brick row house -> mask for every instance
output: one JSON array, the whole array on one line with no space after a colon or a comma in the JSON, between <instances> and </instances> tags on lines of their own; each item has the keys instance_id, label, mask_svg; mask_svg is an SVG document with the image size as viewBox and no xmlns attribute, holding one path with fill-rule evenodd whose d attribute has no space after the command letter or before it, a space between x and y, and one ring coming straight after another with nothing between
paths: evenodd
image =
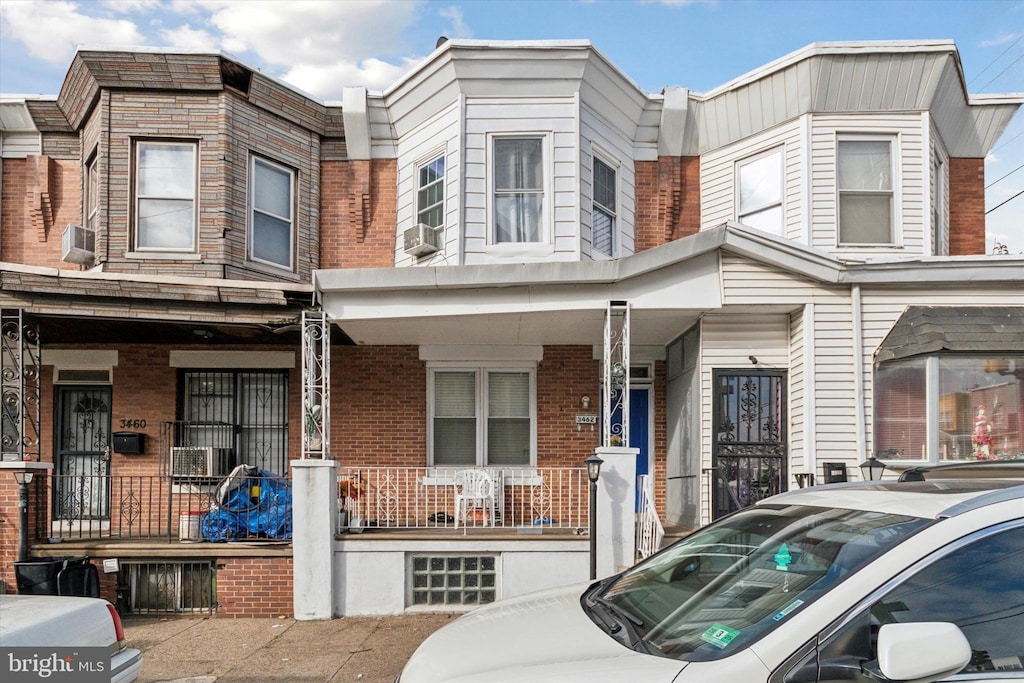
<instances>
[{"instance_id":1,"label":"brick row house","mask_svg":"<svg viewBox=\"0 0 1024 683\"><path fill-rule=\"evenodd\" d=\"M105 564L103 594L130 612L216 611L219 616L288 614L299 591L326 591L334 616L464 606L587 577L588 499L584 460L597 448L628 448L629 472L619 507L676 528L693 528L777 491L858 473L857 464L876 454L889 469L951 460L1022 457L1024 450L1024 259L985 255L984 160L1023 101L1020 95L968 95L956 46L947 41L814 44L704 94L677 87L646 94L588 42L447 41L388 91L340 87L341 102L322 103L223 54L79 50L57 98L4 97L0 105L2 172L0 247L5 376L4 469L31 469L28 552L35 557L87 555ZM198 543L191 525L219 505L223 479L242 463L286 479L304 453L336 460L339 504L328 585L300 586L287 534ZM0 564L9 587L18 553L18 483L0 471ZM464 501L455 483L466 472L486 474L483 500Z\"/></svg>"}]
</instances>

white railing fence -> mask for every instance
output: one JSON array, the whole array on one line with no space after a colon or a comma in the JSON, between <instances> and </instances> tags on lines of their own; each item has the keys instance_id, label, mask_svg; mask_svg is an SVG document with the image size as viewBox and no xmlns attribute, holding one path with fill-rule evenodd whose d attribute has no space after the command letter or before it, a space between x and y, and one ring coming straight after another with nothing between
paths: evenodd
<instances>
[{"instance_id":1,"label":"white railing fence","mask_svg":"<svg viewBox=\"0 0 1024 683\"><path fill-rule=\"evenodd\" d=\"M643 559L655 553L660 547L665 535L665 530L656 510L654 497L653 480L647 475L640 475L637 482L639 495L636 530L636 549L638 558Z\"/></svg>"},{"instance_id":2,"label":"white railing fence","mask_svg":"<svg viewBox=\"0 0 1024 683\"><path fill-rule=\"evenodd\" d=\"M483 505L469 504L456 520L456 478L461 468L437 467L402 468L396 467L340 467L338 479L339 517L337 522L338 532L366 528L396 529L470 528L566 529L586 533L589 518L588 483L585 468L481 468L490 478L492 499Z\"/></svg>"}]
</instances>

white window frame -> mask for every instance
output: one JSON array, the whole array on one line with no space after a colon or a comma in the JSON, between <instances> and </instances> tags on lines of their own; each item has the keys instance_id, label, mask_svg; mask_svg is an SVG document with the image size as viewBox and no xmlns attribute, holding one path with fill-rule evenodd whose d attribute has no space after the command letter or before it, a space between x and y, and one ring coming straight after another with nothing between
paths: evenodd
<instances>
[{"instance_id":1,"label":"white window frame","mask_svg":"<svg viewBox=\"0 0 1024 683\"><path fill-rule=\"evenodd\" d=\"M837 247L892 247L901 245L901 230L899 218L901 214L900 197L900 142L898 133L860 133L852 132L837 132L835 140L835 189L836 235ZM891 196L890 233L888 242L846 242L842 240L841 220L841 198L844 193L849 194L880 195L881 191L866 191L854 189L846 190L840 187L839 178L840 142L887 142L889 146L891 185L889 192Z\"/></svg>"},{"instance_id":2,"label":"white window frame","mask_svg":"<svg viewBox=\"0 0 1024 683\"><path fill-rule=\"evenodd\" d=\"M427 225L434 228L443 229L446 224L447 164L447 155L444 149L431 153L415 163L413 172L415 223ZM420 192L433 185L439 185L441 189L441 198L439 202L425 206L420 205ZM421 173L424 169L436 163L441 160L443 167L440 178L425 185L420 184ZM441 219L439 224L433 225L422 220L423 214L439 206L441 210Z\"/></svg>"},{"instance_id":3,"label":"white window frame","mask_svg":"<svg viewBox=\"0 0 1024 683\"><path fill-rule=\"evenodd\" d=\"M250 261L293 272L295 268L295 261L296 225L295 221L296 207L296 184L297 174L294 169L252 153L249 164L249 191L247 219L248 224L247 233L248 257ZM288 205L290 212L290 216L284 216L257 209L255 199L259 191L256 181L256 164L261 164L273 170L287 174L289 181L289 190ZM276 220L287 223L289 236L288 255L288 264L257 257L255 253L256 240L255 231L255 219L257 213L268 216Z\"/></svg>"},{"instance_id":4,"label":"white window frame","mask_svg":"<svg viewBox=\"0 0 1024 683\"><path fill-rule=\"evenodd\" d=\"M181 252L192 253L196 251L197 237L196 239L199 210L198 170L199 145L197 141L187 140L169 140L154 138L135 140L133 160L135 177L132 190L133 194L133 226L135 250L147 252ZM139 189L139 174L142 167L141 162L141 155L144 148L149 145L154 145L178 147L189 147L192 151L192 198L191 235L189 244L166 247L142 246L139 231L140 202L147 200L158 200L162 199L183 200L183 197L170 197L158 195L142 195Z\"/></svg>"},{"instance_id":5,"label":"white window frame","mask_svg":"<svg viewBox=\"0 0 1024 683\"><path fill-rule=\"evenodd\" d=\"M620 183L620 165L609 157L595 148L592 157L591 182L591 200L592 204L591 223L591 256L601 256L609 258L615 258L620 254L619 223L618 208L621 204ZM595 176L598 164L602 164L614 174L614 207L607 207L596 200L596 180ZM600 212L610 218L611 224L611 253L605 253L596 249L594 234L594 215Z\"/></svg>"},{"instance_id":6,"label":"white window frame","mask_svg":"<svg viewBox=\"0 0 1024 683\"><path fill-rule=\"evenodd\" d=\"M90 230L98 231L99 210L101 202L99 200L99 156L98 151L94 151L87 162L85 169L85 227Z\"/></svg>"},{"instance_id":7,"label":"white window frame","mask_svg":"<svg viewBox=\"0 0 1024 683\"><path fill-rule=\"evenodd\" d=\"M758 226L751 226L781 236L785 235L786 229L785 202L785 146L777 146L772 148L744 158L736 162L734 168L734 201L736 220L743 223L745 218L766 212L777 207L780 215L779 224L776 229L772 230ZM744 210L741 204L742 187L741 176L744 167L776 155L778 156L779 177L778 200Z\"/></svg>"},{"instance_id":8,"label":"white window frame","mask_svg":"<svg viewBox=\"0 0 1024 683\"><path fill-rule=\"evenodd\" d=\"M537 396L536 363L473 364L440 362L428 364L427 381L427 465L433 467L459 468L464 467L490 467L506 469L535 467L537 454ZM525 373L529 374L530 434L530 452L528 462L514 465L490 464L487 455L488 428L488 376L492 373L507 373ZM476 462L461 464L436 464L434 451L435 393L434 379L437 373L446 372L474 372L476 376Z\"/></svg>"},{"instance_id":9,"label":"white window frame","mask_svg":"<svg viewBox=\"0 0 1024 683\"><path fill-rule=\"evenodd\" d=\"M552 233L551 224L552 211L551 204L553 192L552 187L553 168L552 164L551 133L539 131L524 131L506 134L488 134L486 142L487 168L487 218L488 234L487 241L489 249L497 251L507 250L519 253L524 249L543 247L549 247ZM498 139L513 140L537 139L541 141L543 177L541 183L541 189L533 192L541 195L541 205L538 241L497 242L497 226L495 218L497 190L495 186L496 180L494 146Z\"/></svg>"}]
</instances>

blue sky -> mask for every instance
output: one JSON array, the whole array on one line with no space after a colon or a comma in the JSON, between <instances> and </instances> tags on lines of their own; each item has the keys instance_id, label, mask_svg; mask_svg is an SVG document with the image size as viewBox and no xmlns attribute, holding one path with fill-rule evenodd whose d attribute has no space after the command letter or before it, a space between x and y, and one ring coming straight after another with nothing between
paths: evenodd
<instances>
[{"instance_id":1,"label":"blue sky","mask_svg":"<svg viewBox=\"0 0 1024 683\"><path fill-rule=\"evenodd\" d=\"M813 1L559 0L506 2L501 0L340 2L328 0L0 0L0 92L57 94L77 46L150 46L221 50L327 101L339 101L344 85L364 85L372 90L383 90L432 51L438 37L505 40L588 39L646 91L655 93L672 84L704 92L813 42L847 40L955 39L971 94L1024 92L1024 0ZM1013 253L1024 253L1024 195L1013 197L1024 190L1024 113L1018 113L986 162L988 250L999 240Z\"/></svg>"}]
</instances>

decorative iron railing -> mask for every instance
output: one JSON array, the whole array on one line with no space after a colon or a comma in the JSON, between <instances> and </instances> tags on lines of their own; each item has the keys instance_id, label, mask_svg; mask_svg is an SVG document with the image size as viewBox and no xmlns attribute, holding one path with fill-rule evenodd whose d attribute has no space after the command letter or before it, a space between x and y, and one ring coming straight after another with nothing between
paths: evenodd
<instances>
[{"instance_id":1,"label":"decorative iron railing","mask_svg":"<svg viewBox=\"0 0 1024 683\"><path fill-rule=\"evenodd\" d=\"M484 492L466 505L457 507L459 468L437 467L416 468L342 467L339 472L338 486L339 508L338 531L343 532L367 528L398 529L515 528L521 530L563 529L585 534L588 527L589 507L586 471L582 468L480 468L491 482L491 498Z\"/></svg>"},{"instance_id":2,"label":"decorative iron railing","mask_svg":"<svg viewBox=\"0 0 1024 683\"><path fill-rule=\"evenodd\" d=\"M649 475L639 475L637 483L639 498L636 529L636 550L638 559L643 559L652 555L660 548L666 532L655 507L653 483Z\"/></svg>"}]
</instances>

